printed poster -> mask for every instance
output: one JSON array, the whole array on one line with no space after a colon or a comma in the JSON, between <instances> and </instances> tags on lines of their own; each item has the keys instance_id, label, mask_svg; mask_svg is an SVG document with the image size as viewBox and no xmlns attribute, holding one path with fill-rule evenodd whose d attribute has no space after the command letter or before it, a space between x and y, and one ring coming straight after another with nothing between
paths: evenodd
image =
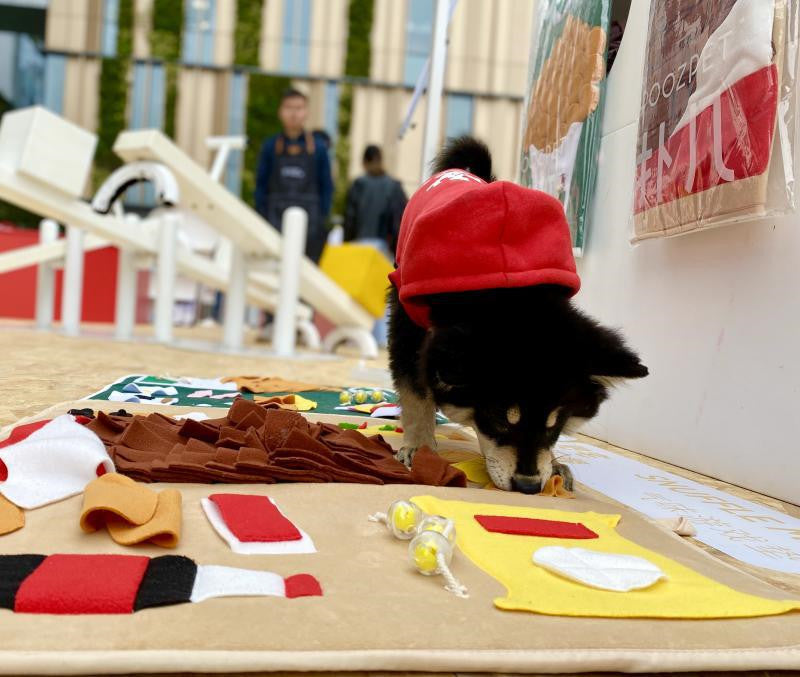
<instances>
[{"instance_id":1,"label":"printed poster","mask_svg":"<svg viewBox=\"0 0 800 677\"><path fill-rule=\"evenodd\" d=\"M541 0L538 9L538 30L534 31L528 91L526 101L520 164L522 185L541 190L557 197L564 207L570 228L575 255L580 255L584 247L586 224L594 190L601 130L610 0Z\"/></svg>"},{"instance_id":2,"label":"printed poster","mask_svg":"<svg viewBox=\"0 0 800 677\"><path fill-rule=\"evenodd\" d=\"M727 222L762 216L768 211L769 174L780 171L780 184L785 194L781 161L771 162L781 91L781 67L786 19L785 0L651 0L637 149L634 200L634 241L689 232Z\"/></svg>"}]
</instances>

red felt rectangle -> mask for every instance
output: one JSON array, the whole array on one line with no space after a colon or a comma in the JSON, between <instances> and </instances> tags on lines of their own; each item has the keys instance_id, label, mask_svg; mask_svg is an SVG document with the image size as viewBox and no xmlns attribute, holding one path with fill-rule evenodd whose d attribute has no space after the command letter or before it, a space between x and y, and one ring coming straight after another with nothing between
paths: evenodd
<instances>
[{"instance_id":1,"label":"red felt rectangle","mask_svg":"<svg viewBox=\"0 0 800 677\"><path fill-rule=\"evenodd\" d=\"M51 419L19 425L14 428L6 439L0 442L0 448L6 447L19 442L25 439L31 434L37 430L45 426Z\"/></svg>"},{"instance_id":2,"label":"red felt rectangle","mask_svg":"<svg viewBox=\"0 0 800 677\"><path fill-rule=\"evenodd\" d=\"M214 494L209 497L217 506L226 525L237 539L242 542L272 542L300 540L302 535L292 522L282 515L276 506L265 496L238 494Z\"/></svg>"},{"instance_id":3,"label":"red felt rectangle","mask_svg":"<svg viewBox=\"0 0 800 677\"><path fill-rule=\"evenodd\" d=\"M489 532L515 535L570 539L589 539L598 538L597 534L582 524L562 521L503 516L475 515L475 520Z\"/></svg>"},{"instance_id":4,"label":"red felt rectangle","mask_svg":"<svg viewBox=\"0 0 800 677\"><path fill-rule=\"evenodd\" d=\"M132 613L137 593L150 559L145 556L57 554L46 558L35 571L22 582L16 594L14 610L21 613L64 614L115 614Z\"/></svg>"},{"instance_id":5,"label":"red felt rectangle","mask_svg":"<svg viewBox=\"0 0 800 677\"><path fill-rule=\"evenodd\" d=\"M313 575L307 574L297 574L284 579L285 585L285 594L286 598L295 598L309 596L322 596L322 591L320 583Z\"/></svg>"}]
</instances>

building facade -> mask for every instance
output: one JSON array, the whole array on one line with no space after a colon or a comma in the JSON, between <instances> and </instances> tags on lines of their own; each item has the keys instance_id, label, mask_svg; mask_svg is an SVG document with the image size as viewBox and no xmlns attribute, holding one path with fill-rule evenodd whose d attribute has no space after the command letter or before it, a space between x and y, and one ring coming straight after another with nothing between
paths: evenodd
<instances>
[{"instance_id":1,"label":"building facade","mask_svg":"<svg viewBox=\"0 0 800 677\"><path fill-rule=\"evenodd\" d=\"M0 29L0 50L14 50L15 71L11 91L0 69L0 94L11 107L41 103L102 137L110 135L109 124L130 128L159 128L173 136L176 142L204 167L212 161L205 138L225 134L248 134L249 151L231 156L225 180L230 189L251 201L253 164L263 135L275 130L278 85L290 83L310 95L312 128L325 130L332 138L340 185L359 174L362 149L371 142L383 146L387 170L399 178L410 193L420 181L424 98L416 111L412 126L401 140L397 133L410 105L414 85L427 60L433 29L435 0L52 0L48 3L16 1L47 12L43 36L27 35L11 45ZM522 101L525 91L534 7L533 0L459 0L451 18L441 137L473 132L491 144L498 178L515 179ZM115 105L122 119L111 123ZM113 71L112 64L122 62L121 70Z\"/></svg>"}]
</instances>

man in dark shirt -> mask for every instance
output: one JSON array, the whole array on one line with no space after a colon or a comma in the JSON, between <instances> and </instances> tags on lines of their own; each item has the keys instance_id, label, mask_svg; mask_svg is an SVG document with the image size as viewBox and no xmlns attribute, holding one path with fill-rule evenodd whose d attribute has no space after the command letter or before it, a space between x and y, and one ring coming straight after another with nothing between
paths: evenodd
<instances>
[{"instance_id":1,"label":"man in dark shirt","mask_svg":"<svg viewBox=\"0 0 800 677\"><path fill-rule=\"evenodd\" d=\"M386 174L382 162L382 152L378 146L368 145L363 156L363 166L366 173L355 180L348 190L344 223L344 241L354 240L375 246L391 259L393 258L397 235L407 199L400 182Z\"/></svg>"},{"instance_id":2,"label":"man in dark shirt","mask_svg":"<svg viewBox=\"0 0 800 677\"><path fill-rule=\"evenodd\" d=\"M327 236L325 225L330 210L333 192L333 185L328 151L319 138L304 129L308 116L308 101L306 96L298 90L289 89L282 96L278 113L283 129L280 133L266 140L261 149L256 178L255 199L256 211L280 231L282 227L282 216L285 209L291 206L303 207L308 212L308 230L306 246L306 255L318 264Z\"/></svg>"},{"instance_id":3,"label":"man in dark shirt","mask_svg":"<svg viewBox=\"0 0 800 677\"><path fill-rule=\"evenodd\" d=\"M383 166L381 149L374 145L368 145L364 151L363 162L365 174L355 180L348 190L344 223L344 240L374 247L391 261L393 261L401 221L407 198L399 181L386 174ZM388 311L376 321L373 331L373 335L380 346L385 347L387 342Z\"/></svg>"}]
</instances>

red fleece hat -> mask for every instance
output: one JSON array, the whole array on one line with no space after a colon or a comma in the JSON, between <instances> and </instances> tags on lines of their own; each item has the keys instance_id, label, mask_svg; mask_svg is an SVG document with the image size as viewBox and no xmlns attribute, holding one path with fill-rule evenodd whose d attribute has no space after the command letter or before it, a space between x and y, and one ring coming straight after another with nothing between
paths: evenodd
<instances>
[{"instance_id":1,"label":"red fleece hat","mask_svg":"<svg viewBox=\"0 0 800 677\"><path fill-rule=\"evenodd\" d=\"M430 328L429 308L424 296L438 293L551 284L564 286L576 294L580 287L580 280L576 272L569 229L561 203L548 194L503 181L488 183L464 170L446 170L431 177L412 196L403 215L397 249L397 268L389 276L407 313L417 325Z\"/></svg>"}]
</instances>

